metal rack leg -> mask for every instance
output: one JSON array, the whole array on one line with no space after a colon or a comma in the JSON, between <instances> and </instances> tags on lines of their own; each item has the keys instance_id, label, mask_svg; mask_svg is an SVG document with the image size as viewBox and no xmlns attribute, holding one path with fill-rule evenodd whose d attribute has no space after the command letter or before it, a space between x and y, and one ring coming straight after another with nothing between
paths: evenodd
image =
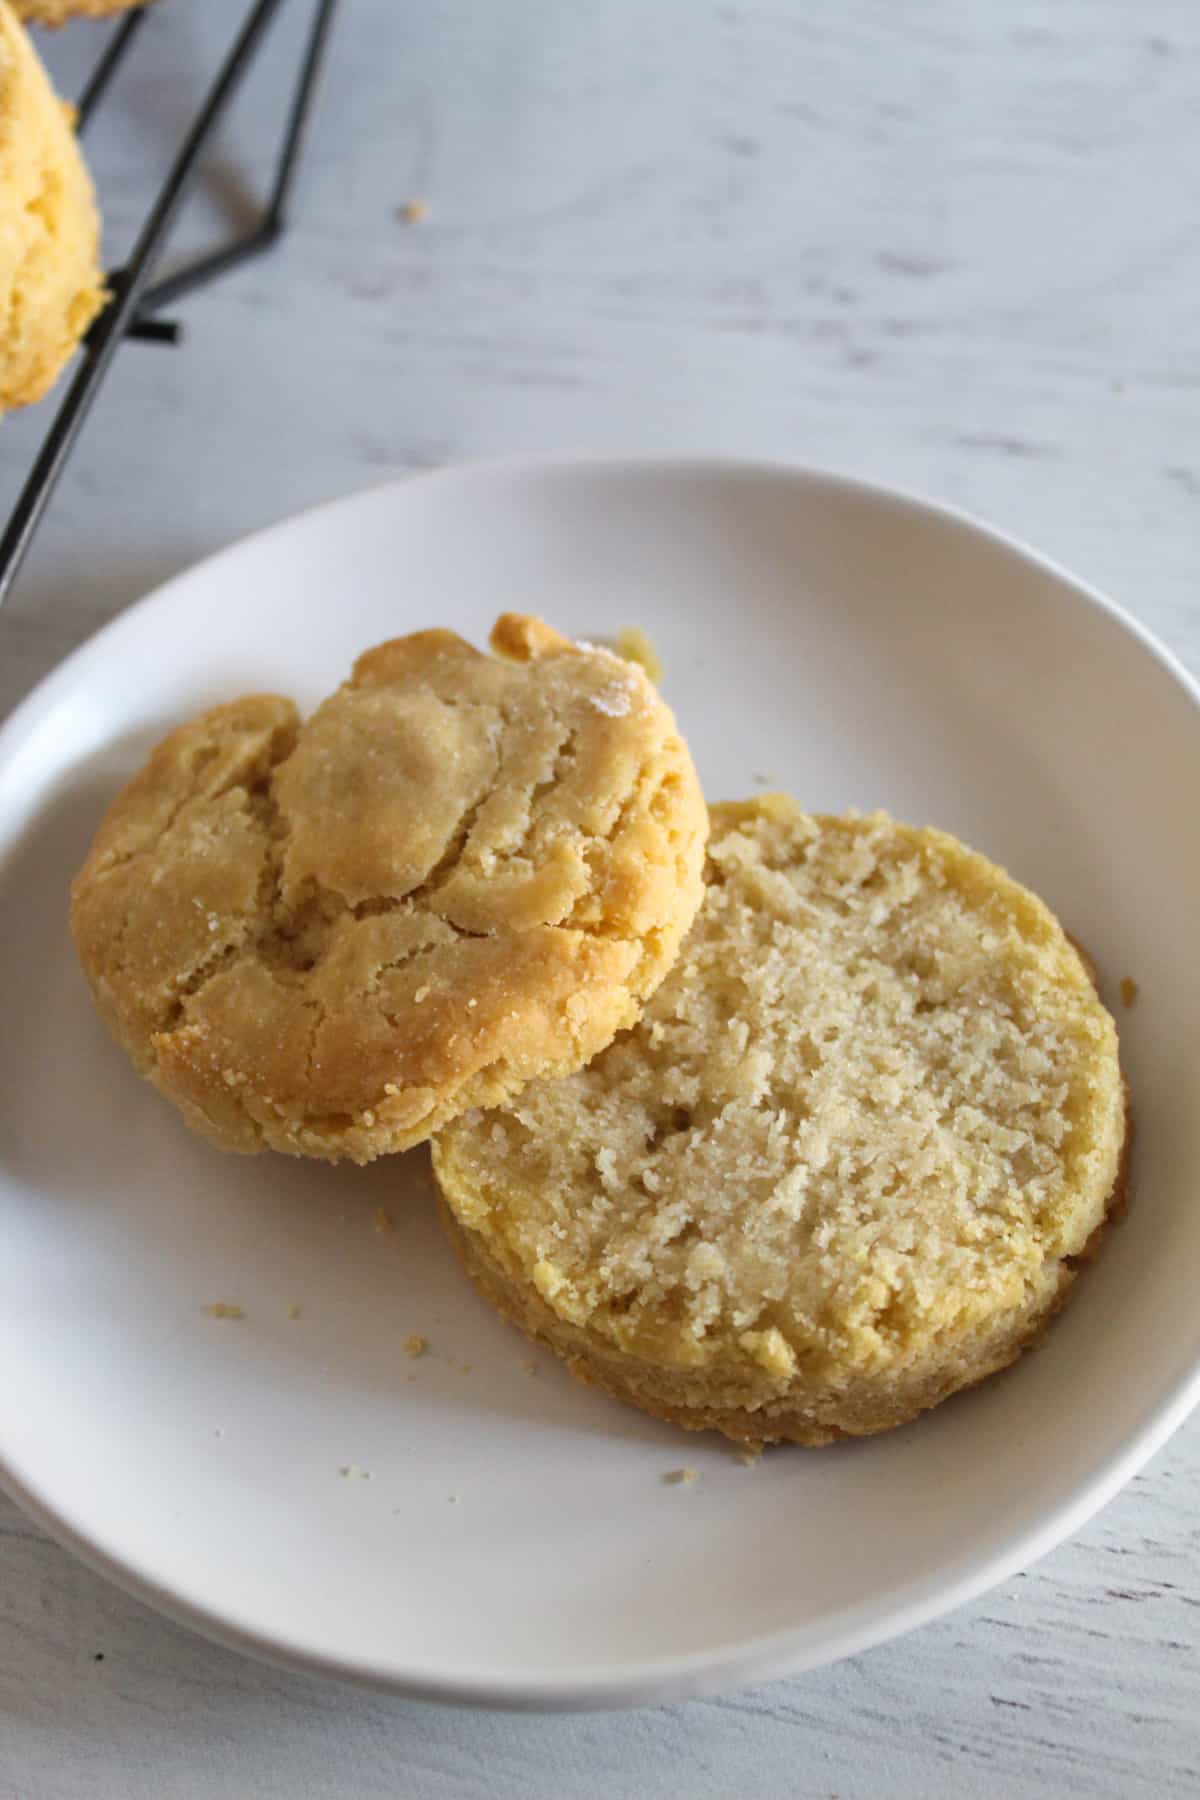
<instances>
[{"instance_id":1,"label":"metal rack leg","mask_svg":"<svg viewBox=\"0 0 1200 1800\"><path fill-rule=\"evenodd\" d=\"M113 297L89 337L82 360L53 421L0 540L0 604L6 598L64 466L120 342L135 322L144 298L158 306L273 242L282 228L336 1L320 0L288 118L274 188L264 221L249 241L202 260L161 285L168 291L147 293L148 278L174 222L202 154L283 0L256 0L161 188L125 268L115 277ZM121 34L100 64L84 96L91 111L130 38ZM173 328L163 321L145 320L149 335L168 338Z\"/></svg>"},{"instance_id":2,"label":"metal rack leg","mask_svg":"<svg viewBox=\"0 0 1200 1800\"><path fill-rule=\"evenodd\" d=\"M135 37L145 23L146 13L139 11L129 14L115 30L82 93L76 107L76 122L80 136L84 133L97 106L102 98Z\"/></svg>"},{"instance_id":3,"label":"metal rack leg","mask_svg":"<svg viewBox=\"0 0 1200 1800\"><path fill-rule=\"evenodd\" d=\"M199 258L148 288L142 297L140 313L153 312L270 248L286 228L287 214L314 105L317 81L325 57L337 0L318 0L301 68L288 115L271 193L259 224L238 242Z\"/></svg>"}]
</instances>

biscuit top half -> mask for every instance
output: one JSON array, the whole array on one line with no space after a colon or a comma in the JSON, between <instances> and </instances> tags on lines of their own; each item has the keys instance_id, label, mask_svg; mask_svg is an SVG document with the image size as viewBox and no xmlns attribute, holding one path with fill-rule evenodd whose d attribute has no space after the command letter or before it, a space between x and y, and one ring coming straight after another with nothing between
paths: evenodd
<instances>
[{"instance_id":1,"label":"biscuit top half","mask_svg":"<svg viewBox=\"0 0 1200 1800\"><path fill-rule=\"evenodd\" d=\"M140 1067L200 1130L230 1148L365 1159L421 1141L464 1107L496 1104L537 1074L560 1074L580 1066L630 1022L666 972L699 905L707 815L688 751L669 712L641 670L606 651L576 646L537 620L508 614L495 625L491 658L444 629L382 643L359 658L349 680L303 724L289 699L257 695L211 711L169 736L112 806L74 888L72 929L99 1008Z\"/></svg>"}]
</instances>

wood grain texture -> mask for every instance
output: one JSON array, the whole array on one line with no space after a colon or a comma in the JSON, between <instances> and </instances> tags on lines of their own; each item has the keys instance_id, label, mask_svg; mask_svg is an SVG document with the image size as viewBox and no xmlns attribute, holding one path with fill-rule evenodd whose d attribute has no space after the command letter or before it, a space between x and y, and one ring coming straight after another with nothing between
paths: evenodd
<instances>
[{"instance_id":1,"label":"wood grain texture","mask_svg":"<svg viewBox=\"0 0 1200 1800\"><path fill-rule=\"evenodd\" d=\"M1107 588L1200 672L1195 546L1200 501L1200 244L1192 194L1200 125L1200 16L1191 0L896 0L720 0L611 0L607 6L347 0L294 230L277 255L185 306L188 348L124 351L0 627L0 713L89 632L158 580L253 526L369 480L463 456L569 446L694 449L807 460L898 483L974 508ZM0 1501L0 1798L15 1800L494 1796L908 1796L1166 1796L1199 1794L1200 1426L1193 1422L1101 1518L1025 1576L943 1622L835 1668L727 1700L617 1717L549 1719L435 1710L263 1669L185 1635L96 1579ZM93 146L114 262L242 4L164 0ZM179 242L207 243L247 210L269 164L271 114L305 8L292 4L185 220ZM12 494L48 413L7 420L0 438L0 484ZM49 49L68 91L98 40L81 26ZM413 197L429 209L419 224L401 216Z\"/></svg>"}]
</instances>

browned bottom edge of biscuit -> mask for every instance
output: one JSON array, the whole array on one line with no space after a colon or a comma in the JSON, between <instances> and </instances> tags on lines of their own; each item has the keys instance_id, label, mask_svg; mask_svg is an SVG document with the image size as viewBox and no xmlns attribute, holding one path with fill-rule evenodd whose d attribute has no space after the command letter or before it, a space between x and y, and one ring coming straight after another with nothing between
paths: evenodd
<instances>
[{"instance_id":1,"label":"browned bottom edge of biscuit","mask_svg":"<svg viewBox=\"0 0 1200 1800\"><path fill-rule=\"evenodd\" d=\"M594 1344L582 1330L559 1319L533 1289L510 1280L482 1250L476 1234L458 1221L443 1197L438 1197L442 1224L467 1274L483 1299L531 1340L549 1348L564 1361L575 1378L660 1419L691 1431L715 1430L739 1444L757 1450L766 1444L786 1442L811 1448L894 1429L1008 1367L1040 1341L1049 1324L1066 1303L1081 1267L1094 1259L1109 1227L1122 1219L1130 1203L1129 1174L1134 1125L1126 1086L1126 1129L1119 1168L1102 1219L1078 1254L1062 1258L1053 1291L1034 1305L998 1320L994 1331L964 1346L963 1361L908 1383L867 1384L862 1398L847 1391L838 1402L805 1406L803 1396L789 1395L753 1408L725 1403L699 1404L670 1394L677 1373Z\"/></svg>"}]
</instances>

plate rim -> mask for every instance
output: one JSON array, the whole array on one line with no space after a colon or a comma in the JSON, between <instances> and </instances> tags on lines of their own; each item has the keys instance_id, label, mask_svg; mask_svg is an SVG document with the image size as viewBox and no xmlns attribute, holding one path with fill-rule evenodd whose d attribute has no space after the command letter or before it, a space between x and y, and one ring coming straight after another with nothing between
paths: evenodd
<instances>
[{"instance_id":1,"label":"plate rim","mask_svg":"<svg viewBox=\"0 0 1200 1800\"><path fill-rule=\"evenodd\" d=\"M269 1664L424 1700L517 1710L580 1711L678 1702L792 1675L842 1660L947 1614L1034 1563L1094 1517L1161 1447L1200 1401L1200 1360L1166 1389L1135 1431L1043 1513L984 1554L965 1552L951 1565L893 1591L885 1606L866 1600L838 1614L834 1627L813 1643L811 1625L740 1638L724 1646L559 1677L551 1667L509 1679L482 1670L451 1675L333 1654L205 1607L105 1549L25 1482L0 1446L0 1489L55 1540L95 1572L166 1617L208 1639ZM583 473L670 476L781 482L885 507L987 543L1067 589L1074 600L1104 614L1159 665L1200 713L1200 684L1168 645L1112 598L1020 538L960 507L913 489L782 458L749 458L687 453L572 450L463 460L355 488L251 531L181 569L92 632L40 679L0 725L0 782L11 759L107 641L136 616L167 608L193 577L305 522L401 489ZM0 854L12 834L0 830Z\"/></svg>"}]
</instances>

